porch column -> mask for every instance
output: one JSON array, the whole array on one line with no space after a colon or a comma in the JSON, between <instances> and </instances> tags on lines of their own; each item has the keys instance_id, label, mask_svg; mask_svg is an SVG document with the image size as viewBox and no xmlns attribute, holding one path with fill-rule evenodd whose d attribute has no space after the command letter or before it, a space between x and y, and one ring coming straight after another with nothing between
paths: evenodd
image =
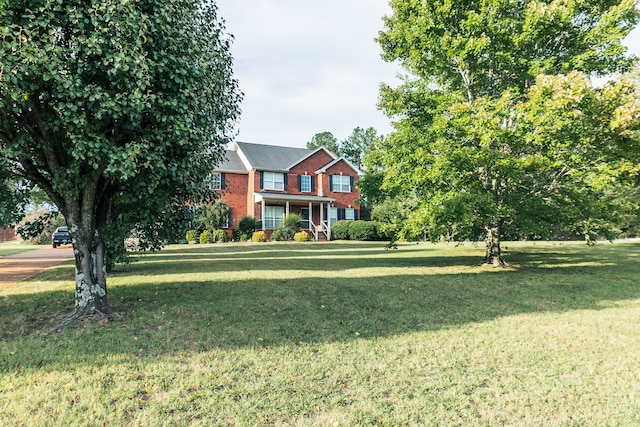
<instances>
[{"instance_id":1,"label":"porch column","mask_svg":"<svg viewBox=\"0 0 640 427\"><path fill-rule=\"evenodd\" d=\"M262 229L263 231L266 230L265 221L265 202L264 198L262 198L261 205L261 217Z\"/></svg>"},{"instance_id":2,"label":"porch column","mask_svg":"<svg viewBox=\"0 0 640 427\"><path fill-rule=\"evenodd\" d=\"M323 210L324 203L321 202L319 206L320 208L320 226L321 228L324 220L324 208Z\"/></svg>"},{"instance_id":3,"label":"porch column","mask_svg":"<svg viewBox=\"0 0 640 427\"><path fill-rule=\"evenodd\" d=\"M285 216L288 216L290 212L290 203L287 199L286 204L286 211Z\"/></svg>"},{"instance_id":4,"label":"porch column","mask_svg":"<svg viewBox=\"0 0 640 427\"><path fill-rule=\"evenodd\" d=\"M309 202L309 208L308 206L309 211L308 226L308 230L312 230L311 225L311 224L313 221L313 217L312 202Z\"/></svg>"}]
</instances>

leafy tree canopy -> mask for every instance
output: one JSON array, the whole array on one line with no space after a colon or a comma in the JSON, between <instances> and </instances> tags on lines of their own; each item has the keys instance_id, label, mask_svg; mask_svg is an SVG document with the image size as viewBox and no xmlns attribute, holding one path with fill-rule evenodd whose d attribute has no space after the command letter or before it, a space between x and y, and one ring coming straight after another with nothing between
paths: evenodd
<instances>
[{"instance_id":1,"label":"leafy tree canopy","mask_svg":"<svg viewBox=\"0 0 640 427\"><path fill-rule=\"evenodd\" d=\"M197 196L203 179L221 158L239 112L238 105L241 95L232 76L232 58L229 52L230 37L226 35L215 5L197 0L149 0L76 3L47 0L11 0L0 11L0 28L4 34L0 46L0 134L1 154L16 174L39 186L59 208L72 232L76 257L76 313L107 313L105 258L105 242L112 236L121 241L124 233L134 227L146 229L144 237L153 241L161 236L158 231L184 201Z\"/></svg>"},{"instance_id":2,"label":"leafy tree canopy","mask_svg":"<svg viewBox=\"0 0 640 427\"><path fill-rule=\"evenodd\" d=\"M499 241L502 236L549 236L553 231L564 227L591 237L612 231L613 215L604 214L611 205L610 184L631 185L637 177L637 94L632 83L624 80L601 89L591 87L588 76L627 71L634 62L620 42L639 20L634 1L514 1L502 0L430 2L392 0L393 14L385 19L385 29L378 38L386 60L398 60L413 77L397 88L383 86L381 106L389 116L396 118L395 132L379 145L379 153L368 160L385 172L383 189L415 194L422 200L405 224L417 234L424 231L432 238L476 239L484 234L487 244L487 263L502 264Z\"/></svg>"}]
</instances>

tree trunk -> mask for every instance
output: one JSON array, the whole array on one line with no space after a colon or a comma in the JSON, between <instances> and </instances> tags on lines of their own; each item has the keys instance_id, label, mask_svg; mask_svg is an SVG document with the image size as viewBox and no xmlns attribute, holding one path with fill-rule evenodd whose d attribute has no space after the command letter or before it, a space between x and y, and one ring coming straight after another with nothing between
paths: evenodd
<instances>
[{"instance_id":1,"label":"tree trunk","mask_svg":"<svg viewBox=\"0 0 640 427\"><path fill-rule=\"evenodd\" d=\"M486 234L485 243L486 247L485 262L486 265L492 265L495 267L503 267L506 265L501 256L500 240L501 232L501 221L486 226Z\"/></svg>"},{"instance_id":2,"label":"tree trunk","mask_svg":"<svg viewBox=\"0 0 640 427\"><path fill-rule=\"evenodd\" d=\"M76 290L75 311L74 316L82 316L98 314L103 315L107 315L109 311L107 299L105 246L104 240L99 236L88 241L84 239L74 239L74 250L76 262Z\"/></svg>"}]
</instances>

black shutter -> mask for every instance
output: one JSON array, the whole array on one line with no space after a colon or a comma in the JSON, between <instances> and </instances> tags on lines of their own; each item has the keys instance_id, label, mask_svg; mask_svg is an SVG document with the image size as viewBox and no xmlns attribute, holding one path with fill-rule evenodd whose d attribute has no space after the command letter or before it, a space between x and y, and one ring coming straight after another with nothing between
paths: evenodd
<instances>
[{"instance_id":1,"label":"black shutter","mask_svg":"<svg viewBox=\"0 0 640 427\"><path fill-rule=\"evenodd\" d=\"M337 219L340 220L344 219L346 215L346 210L345 208L341 208L337 210L337 215L338 215Z\"/></svg>"},{"instance_id":2,"label":"black shutter","mask_svg":"<svg viewBox=\"0 0 640 427\"><path fill-rule=\"evenodd\" d=\"M226 189L226 180L225 173L220 173L220 189L222 190Z\"/></svg>"},{"instance_id":3,"label":"black shutter","mask_svg":"<svg viewBox=\"0 0 640 427\"><path fill-rule=\"evenodd\" d=\"M330 186L329 191L333 192L333 187L334 189L333 184L334 176L332 175L330 175Z\"/></svg>"},{"instance_id":4,"label":"black shutter","mask_svg":"<svg viewBox=\"0 0 640 427\"><path fill-rule=\"evenodd\" d=\"M263 189L264 187L264 183L263 172L260 172L260 189Z\"/></svg>"},{"instance_id":5,"label":"black shutter","mask_svg":"<svg viewBox=\"0 0 640 427\"><path fill-rule=\"evenodd\" d=\"M312 176L310 176L310 190L311 192L315 192L314 187L314 177Z\"/></svg>"},{"instance_id":6,"label":"black shutter","mask_svg":"<svg viewBox=\"0 0 640 427\"><path fill-rule=\"evenodd\" d=\"M354 220L358 220L359 218L359 210L355 209L354 210Z\"/></svg>"},{"instance_id":7,"label":"black shutter","mask_svg":"<svg viewBox=\"0 0 640 427\"><path fill-rule=\"evenodd\" d=\"M297 188L300 193L302 190L302 185L301 183L302 179L302 175L298 175L298 183Z\"/></svg>"},{"instance_id":8,"label":"black shutter","mask_svg":"<svg viewBox=\"0 0 640 427\"><path fill-rule=\"evenodd\" d=\"M284 190L287 191L288 189L288 173L284 173L283 176L284 174Z\"/></svg>"},{"instance_id":9,"label":"black shutter","mask_svg":"<svg viewBox=\"0 0 640 427\"><path fill-rule=\"evenodd\" d=\"M231 228L233 227L233 223L232 208L229 208L228 212L228 216L227 221L226 228Z\"/></svg>"},{"instance_id":10,"label":"black shutter","mask_svg":"<svg viewBox=\"0 0 640 427\"><path fill-rule=\"evenodd\" d=\"M354 178L352 175L350 178L350 192L353 192L354 190Z\"/></svg>"}]
</instances>

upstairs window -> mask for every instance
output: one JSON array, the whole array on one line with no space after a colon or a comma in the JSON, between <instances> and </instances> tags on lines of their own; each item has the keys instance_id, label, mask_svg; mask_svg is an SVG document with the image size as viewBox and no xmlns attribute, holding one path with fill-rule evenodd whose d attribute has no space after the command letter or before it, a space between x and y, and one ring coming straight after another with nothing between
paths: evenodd
<instances>
[{"instance_id":1,"label":"upstairs window","mask_svg":"<svg viewBox=\"0 0 640 427\"><path fill-rule=\"evenodd\" d=\"M222 173L218 173L214 172L209 175L206 180L206 185L209 190L220 190L224 189L224 174Z\"/></svg>"},{"instance_id":2,"label":"upstairs window","mask_svg":"<svg viewBox=\"0 0 640 427\"><path fill-rule=\"evenodd\" d=\"M285 176L283 173L269 172L262 172L261 179L262 177L262 183L261 188L267 190L275 190L284 191L285 187Z\"/></svg>"},{"instance_id":3,"label":"upstairs window","mask_svg":"<svg viewBox=\"0 0 640 427\"><path fill-rule=\"evenodd\" d=\"M330 184L332 192L352 192L353 178L349 176L339 175L331 175L330 179L331 183Z\"/></svg>"},{"instance_id":4,"label":"upstairs window","mask_svg":"<svg viewBox=\"0 0 640 427\"><path fill-rule=\"evenodd\" d=\"M300 175L299 178L299 191L304 192L311 192L312 190L312 177L309 175Z\"/></svg>"}]
</instances>

